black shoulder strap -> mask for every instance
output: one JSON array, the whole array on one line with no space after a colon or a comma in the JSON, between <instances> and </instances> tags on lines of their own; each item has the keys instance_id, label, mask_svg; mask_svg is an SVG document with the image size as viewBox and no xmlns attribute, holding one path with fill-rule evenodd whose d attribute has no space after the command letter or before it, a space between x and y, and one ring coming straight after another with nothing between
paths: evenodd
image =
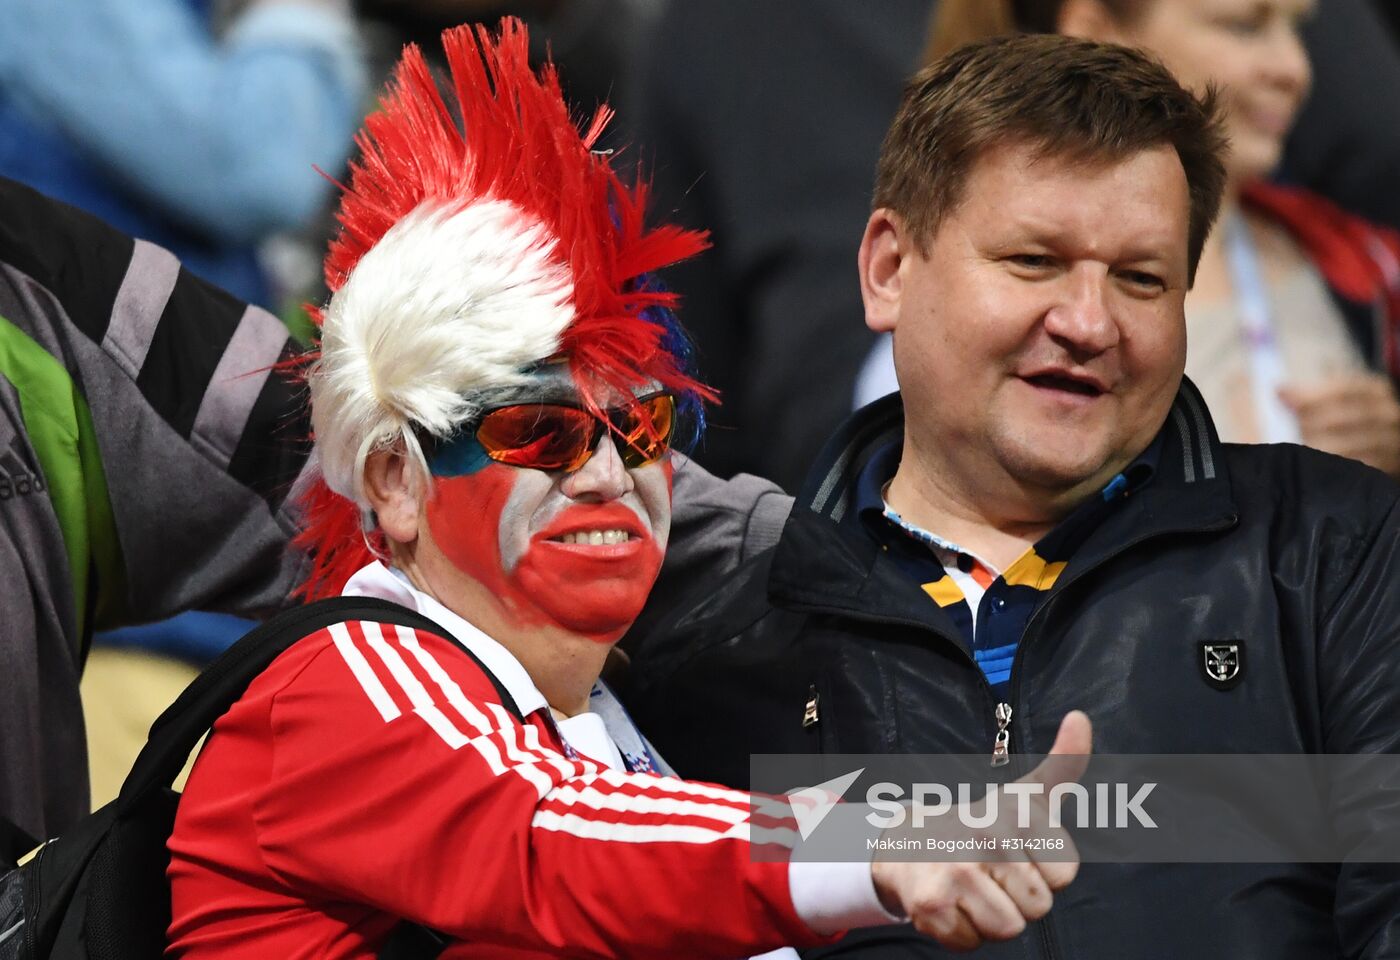
<instances>
[{"instance_id":1,"label":"black shoulder strap","mask_svg":"<svg viewBox=\"0 0 1400 960\"><path fill-rule=\"evenodd\" d=\"M40 841L9 819L0 815L0 875L15 866L19 858L39 845Z\"/></svg>"},{"instance_id":2,"label":"black shoulder strap","mask_svg":"<svg viewBox=\"0 0 1400 960\"><path fill-rule=\"evenodd\" d=\"M205 669L154 722L148 738L122 788L117 803L125 809L152 789L170 786L202 736L241 697L250 683L280 654L300 640L333 624L355 620L368 620L412 627L440 636L461 648L490 678L505 707L519 720L520 710L506 688L476 656L436 622L398 604L375 597L335 597L285 611L250 631Z\"/></svg>"}]
</instances>

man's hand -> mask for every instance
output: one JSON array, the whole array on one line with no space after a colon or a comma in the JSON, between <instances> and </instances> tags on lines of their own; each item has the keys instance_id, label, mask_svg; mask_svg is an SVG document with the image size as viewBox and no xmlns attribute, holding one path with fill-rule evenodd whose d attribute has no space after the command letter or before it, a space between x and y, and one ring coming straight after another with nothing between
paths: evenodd
<instances>
[{"instance_id":1,"label":"man's hand","mask_svg":"<svg viewBox=\"0 0 1400 960\"><path fill-rule=\"evenodd\" d=\"M1044 916L1052 906L1053 892L1067 886L1078 872L1078 859L1072 839L1062 827L1049 827L1047 798L1052 787L1077 780L1084 773L1092 747L1092 728L1087 715L1075 710L1065 716L1050 754L1038 767L1019 782L1039 782L1046 788L1032 804L1033 814L1029 831L1015 829L1015 804L1001 803L998 824L967 834L996 840L1009 836L1064 839L1053 860L1036 861L1019 844L1013 850L1000 851L983 863L897 862L876 858L871 867L876 889L887 909L904 913L920 931L931 936L951 950L972 950L987 940L1006 940L1019 936L1028 922ZM907 824L885 833L893 839L923 835Z\"/></svg>"},{"instance_id":2,"label":"man's hand","mask_svg":"<svg viewBox=\"0 0 1400 960\"><path fill-rule=\"evenodd\" d=\"M1302 442L1311 447L1359 460L1400 478L1400 403L1388 378L1378 374L1353 374L1328 379L1309 385L1287 385L1279 389L1279 397L1298 417Z\"/></svg>"}]
</instances>

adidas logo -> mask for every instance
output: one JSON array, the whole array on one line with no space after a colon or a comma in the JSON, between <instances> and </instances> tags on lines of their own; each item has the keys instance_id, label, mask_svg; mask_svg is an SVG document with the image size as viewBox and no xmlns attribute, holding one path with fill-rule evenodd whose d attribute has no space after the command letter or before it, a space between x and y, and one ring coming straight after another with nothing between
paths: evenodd
<instances>
[{"instance_id":1,"label":"adidas logo","mask_svg":"<svg viewBox=\"0 0 1400 960\"><path fill-rule=\"evenodd\" d=\"M6 451L0 458L0 501L6 501L16 497L26 496L33 493L42 492L45 488L43 478L39 473L30 471L21 459L12 451Z\"/></svg>"}]
</instances>

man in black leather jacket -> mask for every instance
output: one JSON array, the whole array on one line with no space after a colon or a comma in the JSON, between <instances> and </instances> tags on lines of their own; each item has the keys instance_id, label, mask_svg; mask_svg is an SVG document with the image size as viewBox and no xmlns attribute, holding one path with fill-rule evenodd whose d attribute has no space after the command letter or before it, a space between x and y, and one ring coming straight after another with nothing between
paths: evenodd
<instances>
[{"instance_id":1,"label":"man in black leather jacket","mask_svg":"<svg viewBox=\"0 0 1400 960\"><path fill-rule=\"evenodd\" d=\"M916 77L887 140L859 267L868 324L894 331L901 392L864 409L834 437L774 547L749 558L723 583L706 577L678 612L633 637L630 704L640 725L684 776L746 785L750 753L1044 753L1066 711L1083 708L1095 723L1096 753L1390 753L1400 748L1400 488L1374 469L1299 447L1221 445L1195 387L1181 377L1185 347L1182 301L1218 200L1219 142L1210 110L1133 53L1053 38L1018 38L975 47ZM1400 955L1400 873L1392 864L1086 864L1052 916L986 953L995 957L1374 957ZM734 483L701 494L728 516L741 554L776 523L772 490ZM932 941L887 932L852 936L824 955L938 956ZM677 529L685 530L686 484L704 485L677 471ZM1144 138L1111 125L1135 118L1158 132Z\"/></svg>"}]
</instances>

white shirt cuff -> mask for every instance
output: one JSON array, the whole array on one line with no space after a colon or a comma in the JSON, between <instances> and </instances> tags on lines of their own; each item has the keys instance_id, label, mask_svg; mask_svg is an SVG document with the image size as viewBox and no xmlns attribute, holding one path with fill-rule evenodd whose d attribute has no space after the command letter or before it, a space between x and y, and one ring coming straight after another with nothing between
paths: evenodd
<instances>
[{"instance_id":1,"label":"white shirt cuff","mask_svg":"<svg viewBox=\"0 0 1400 960\"><path fill-rule=\"evenodd\" d=\"M904 918L890 914L881 904L874 886L870 861L856 862L806 862L793 859L789 864L790 893L796 913L817 934L828 935L852 928L902 923Z\"/></svg>"}]
</instances>

